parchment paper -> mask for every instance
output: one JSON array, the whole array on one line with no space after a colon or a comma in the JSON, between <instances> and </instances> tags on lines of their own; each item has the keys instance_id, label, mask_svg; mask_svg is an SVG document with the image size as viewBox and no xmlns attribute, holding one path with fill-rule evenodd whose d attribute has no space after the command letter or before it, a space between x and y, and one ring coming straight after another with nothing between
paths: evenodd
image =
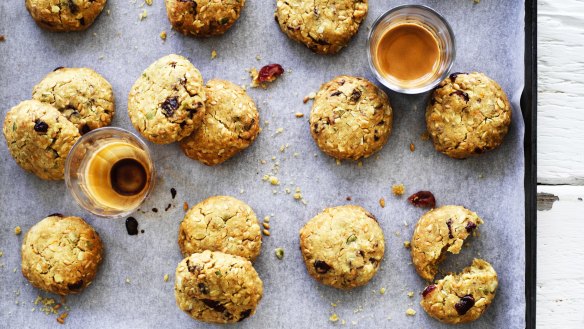
<instances>
[{"instance_id":1,"label":"parchment paper","mask_svg":"<svg viewBox=\"0 0 584 329\"><path fill-rule=\"evenodd\" d=\"M424 211L408 204L405 197L422 189L434 192L438 205L459 204L476 211L485 221L477 238L470 239L461 255L450 255L441 270L458 272L478 256L492 263L500 278L496 300L479 321L459 328L525 328L523 142L524 127L518 102L523 85L523 1L497 0L413 1L431 6L448 18L456 35L458 53L454 71L483 71L500 83L514 104L512 127L501 148L473 159L458 161L442 155L419 136L425 131L424 113L427 95L407 96L389 93L395 116L392 136L382 151L362 163L344 162L340 165L318 150L309 133L307 120L311 104L303 104L302 98L339 73L374 78L368 68L365 49L368 28L377 16L403 1L371 0L369 15L350 45L336 56L318 56L286 37L274 21L275 0L248 0L240 20L225 36L197 41L171 31L162 0L154 0L152 7L126 0L109 1L103 13L89 30L79 33L50 33L37 28L21 0L0 1L0 33L7 37L0 45L0 108L2 115L21 101L30 98L33 86L57 66L92 67L113 84L117 106L113 125L133 130L126 112L127 95L133 83L150 63L171 52L187 56L208 80L215 77L249 85L246 69L279 62L288 72L267 90L249 89L260 110L263 131L251 148L221 166L207 167L183 156L177 145L151 145L158 173L156 190L135 216L145 232L136 236L127 235L123 220L99 219L80 209L68 194L63 182L43 181L21 170L10 156L2 136L0 146L0 278L0 328L60 328L54 317L41 313L33 303L37 295L50 296L30 286L20 273L20 246L24 233L17 237L12 230L19 224L24 232L48 214L57 212L84 217L100 233L105 245L105 260L93 284L80 295L67 297L70 312L65 325L71 328L194 328L217 327L192 320L175 305L173 286L175 266L181 259L176 240L185 200L191 205L215 194L232 195L249 203L260 218L271 215L271 236L263 238L262 254L254 264L264 283L264 296L255 315L236 326L243 328L319 328L343 326L328 320L334 312L351 328L448 328L428 317L418 304L425 284L416 274L403 242L410 239L415 224ZM320 285L306 273L298 245L298 230L323 208L350 203L362 205L376 215L386 236L386 256L376 277L365 287L346 292ZM261 179L277 165L281 186L273 186ZM391 185L398 182L406 185L406 194L402 198L391 195ZM307 205L292 199L296 186L300 188ZM285 248L284 260L275 259L274 248ZM406 317L405 311L411 306L418 314ZM163 43L158 34L166 30L169 38ZM172 201L169 190L176 187L178 196ZM148 17L140 22L139 14L146 9ZM294 112L305 112L305 118L296 119ZM382 209L378 202L384 196L387 206ZM218 57L211 60L211 50L217 50ZM171 275L169 282L162 281L165 274ZM410 143L415 143L415 153L409 150ZM385 286L384 296L378 291Z\"/></svg>"}]
</instances>

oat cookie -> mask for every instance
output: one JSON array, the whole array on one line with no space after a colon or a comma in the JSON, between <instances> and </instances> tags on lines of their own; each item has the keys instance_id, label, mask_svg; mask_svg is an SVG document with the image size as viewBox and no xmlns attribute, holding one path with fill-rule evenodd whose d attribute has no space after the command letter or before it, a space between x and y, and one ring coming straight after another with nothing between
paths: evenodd
<instances>
[{"instance_id":1,"label":"oat cookie","mask_svg":"<svg viewBox=\"0 0 584 329\"><path fill-rule=\"evenodd\" d=\"M263 284L251 262L241 257L214 251L205 250L201 253L195 253L184 259L177 266L175 278L175 296L178 307L195 319L201 321L215 323L232 323L241 321L254 314L257 306L263 296Z\"/></svg>"},{"instance_id":2,"label":"oat cookie","mask_svg":"<svg viewBox=\"0 0 584 329\"><path fill-rule=\"evenodd\" d=\"M56 109L50 105L33 100L26 100L12 108L6 115L4 122L3 131L9 151L19 166L45 180L59 180L64 178L65 160L71 148L80 136L77 128L64 116Z\"/></svg>"},{"instance_id":3,"label":"oat cookie","mask_svg":"<svg viewBox=\"0 0 584 329\"><path fill-rule=\"evenodd\" d=\"M25 0L26 7L32 17L39 26L50 31L75 31L84 30L90 26L101 12L106 4L107 0Z\"/></svg>"},{"instance_id":4,"label":"oat cookie","mask_svg":"<svg viewBox=\"0 0 584 329\"><path fill-rule=\"evenodd\" d=\"M423 293L423 297L420 304L427 313L434 318L442 322L453 324L471 322L476 320L483 314L494 299L498 284L497 274L491 265L486 261L479 259L474 259L473 263L459 274L450 274L435 283L426 287Z\"/></svg>"},{"instance_id":5,"label":"oat cookie","mask_svg":"<svg viewBox=\"0 0 584 329\"><path fill-rule=\"evenodd\" d=\"M81 135L91 130L110 125L115 110L114 105L114 97L112 88L108 81L99 74L93 70L88 68L58 68L46 76L41 82L34 87L32 97L37 100L51 105L57 109L70 121L77 126Z\"/></svg>"},{"instance_id":6,"label":"oat cookie","mask_svg":"<svg viewBox=\"0 0 584 329\"><path fill-rule=\"evenodd\" d=\"M453 158L461 159L480 154L486 151L494 149L501 145L511 123L512 108L505 93L497 83L482 73L453 73L438 86L433 93L426 112L426 119L427 129L433 141L434 147L439 151Z\"/></svg>"},{"instance_id":7,"label":"oat cookie","mask_svg":"<svg viewBox=\"0 0 584 329\"><path fill-rule=\"evenodd\" d=\"M189 157L210 166L220 164L252 144L259 132L259 114L254 102L241 87L231 82L223 80L211 80L206 84L205 92L207 99L205 103L205 115L201 127L188 137L181 140L180 145L184 153Z\"/></svg>"},{"instance_id":8,"label":"oat cookie","mask_svg":"<svg viewBox=\"0 0 584 329\"><path fill-rule=\"evenodd\" d=\"M186 35L191 35L197 37L206 37L220 35L226 32L236 21L239 17L246 0L165 0L167 15L174 29Z\"/></svg>"},{"instance_id":9,"label":"oat cookie","mask_svg":"<svg viewBox=\"0 0 584 329\"><path fill-rule=\"evenodd\" d=\"M304 44L314 52L324 54L334 54L343 48L357 32L361 23L365 19L368 9L368 0L338 0L334 1L318 0L277 0L275 17L282 31L292 39Z\"/></svg>"},{"instance_id":10,"label":"oat cookie","mask_svg":"<svg viewBox=\"0 0 584 329\"><path fill-rule=\"evenodd\" d=\"M322 85L314 100L310 116L310 128L312 136L320 149L329 155L338 159L352 159L356 160L362 157L367 157L380 150L387 141L390 135L392 126L392 109L386 94L372 83L363 78L347 76L339 76Z\"/></svg>"},{"instance_id":11,"label":"oat cookie","mask_svg":"<svg viewBox=\"0 0 584 329\"><path fill-rule=\"evenodd\" d=\"M259 255L262 242L260 228L256 214L246 203L229 196L213 196L192 207L186 214L179 228L178 243L184 257L194 253L206 250L219 251L243 257L252 261Z\"/></svg>"},{"instance_id":12,"label":"oat cookie","mask_svg":"<svg viewBox=\"0 0 584 329\"><path fill-rule=\"evenodd\" d=\"M24 238L21 250L22 272L26 279L34 286L45 291L61 295L73 294L78 293L92 283L102 259L103 247L98 233L87 223L79 217L65 216L58 214L53 214L34 225L27 233Z\"/></svg>"},{"instance_id":13,"label":"oat cookie","mask_svg":"<svg viewBox=\"0 0 584 329\"><path fill-rule=\"evenodd\" d=\"M437 273L439 264L446 256L446 251L457 255L461 250L465 239L474 233L473 232L484 222L477 214L461 206L454 206L450 205L440 207L429 211L420 218L414 230L413 236L411 240L411 251L412 261L418 274L424 279L428 281L432 281Z\"/></svg>"},{"instance_id":14,"label":"oat cookie","mask_svg":"<svg viewBox=\"0 0 584 329\"><path fill-rule=\"evenodd\" d=\"M342 289L349 289L364 285L370 281L376 273L384 256L384 235L374 216L360 206L346 205L326 209L310 220L300 231L300 248L309 274L318 281L326 285Z\"/></svg>"},{"instance_id":15,"label":"oat cookie","mask_svg":"<svg viewBox=\"0 0 584 329\"><path fill-rule=\"evenodd\" d=\"M128 112L133 125L149 141L160 144L166 144L178 141L188 136L201 125L205 110L204 104L205 100L205 94L203 84L203 79L199 71L183 56L172 54L161 58L149 66L135 83L130 91L128 101Z\"/></svg>"}]
</instances>

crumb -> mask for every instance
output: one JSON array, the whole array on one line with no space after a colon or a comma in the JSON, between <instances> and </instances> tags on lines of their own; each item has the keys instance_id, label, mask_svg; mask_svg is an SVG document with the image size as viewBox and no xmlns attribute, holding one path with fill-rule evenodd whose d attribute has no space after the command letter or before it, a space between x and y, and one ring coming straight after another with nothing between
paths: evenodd
<instances>
[{"instance_id":1,"label":"crumb","mask_svg":"<svg viewBox=\"0 0 584 329\"><path fill-rule=\"evenodd\" d=\"M3 255L3 251L0 251L0 257L4 256Z\"/></svg>"},{"instance_id":2,"label":"crumb","mask_svg":"<svg viewBox=\"0 0 584 329\"><path fill-rule=\"evenodd\" d=\"M265 216L264 218L264 222L269 223L270 221L270 216Z\"/></svg>"},{"instance_id":3,"label":"crumb","mask_svg":"<svg viewBox=\"0 0 584 329\"><path fill-rule=\"evenodd\" d=\"M68 314L69 313L65 312L63 313L56 319L58 323L63 324L65 323L65 319L67 318Z\"/></svg>"},{"instance_id":4,"label":"crumb","mask_svg":"<svg viewBox=\"0 0 584 329\"><path fill-rule=\"evenodd\" d=\"M341 165L341 160L337 159L336 160L336 165L339 166Z\"/></svg>"},{"instance_id":5,"label":"crumb","mask_svg":"<svg viewBox=\"0 0 584 329\"><path fill-rule=\"evenodd\" d=\"M270 232L266 229L262 229L264 230L262 231L264 235L269 236L270 236Z\"/></svg>"},{"instance_id":6,"label":"crumb","mask_svg":"<svg viewBox=\"0 0 584 329\"><path fill-rule=\"evenodd\" d=\"M15 235L19 235L23 232L22 231L20 226L16 226L14 229L14 233Z\"/></svg>"},{"instance_id":7,"label":"crumb","mask_svg":"<svg viewBox=\"0 0 584 329\"><path fill-rule=\"evenodd\" d=\"M427 131L423 133L420 136L421 140L424 141L428 141L430 138L430 136L428 132Z\"/></svg>"},{"instance_id":8,"label":"crumb","mask_svg":"<svg viewBox=\"0 0 584 329\"><path fill-rule=\"evenodd\" d=\"M111 11L109 8L106 12L106 13L109 17L111 13Z\"/></svg>"},{"instance_id":9,"label":"crumb","mask_svg":"<svg viewBox=\"0 0 584 329\"><path fill-rule=\"evenodd\" d=\"M146 10L144 9L139 15L139 17L140 21L145 20L143 19L147 18L148 14Z\"/></svg>"},{"instance_id":10,"label":"crumb","mask_svg":"<svg viewBox=\"0 0 584 329\"><path fill-rule=\"evenodd\" d=\"M276 248L275 251L275 255L279 260L283 259L284 255L284 249L282 248Z\"/></svg>"},{"instance_id":11,"label":"crumb","mask_svg":"<svg viewBox=\"0 0 584 329\"><path fill-rule=\"evenodd\" d=\"M145 0L145 3L149 6L151 6L153 2L153 0Z\"/></svg>"},{"instance_id":12,"label":"crumb","mask_svg":"<svg viewBox=\"0 0 584 329\"><path fill-rule=\"evenodd\" d=\"M351 196L347 196L346 199L346 201L352 201L352 197Z\"/></svg>"},{"instance_id":13,"label":"crumb","mask_svg":"<svg viewBox=\"0 0 584 329\"><path fill-rule=\"evenodd\" d=\"M480 2L480 0L473 0L475 4L479 4Z\"/></svg>"},{"instance_id":14,"label":"crumb","mask_svg":"<svg viewBox=\"0 0 584 329\"><path fill-rule=\"evenodd\" d=\"M255 57L257 61L260 61L261 60L261 56L258 54L259 55L255 55L257 56Z\"/></svg>"},{"instance_id":15,"label":"crumb","mask_svg":"<svg viewBox=\"0 0 584 329\"><path fill-rule=\"evenodd\" d=\"M167 274L165 274L163 278L164 282L168 282L169 278L169 275Z\"/></svg>"},{"instance_id":16,"label":"crumb","mask_svg":"<svg viewBox=\"0 0 584 329\"><path fill-rule=\"evenodd\" d=\"M339 319L338 315L335 313L334 313L329 317L329 321L333 322L337 322Z\"/></svg>"},{"instance_id":17,"label":"crumb","mask_svg":"<svg viewBox=\"0 0 584 329\"><path fill-rule=\"evenodd\" d=\"M403 246L404 244L404 248L409 249L411 248L411 244L410 241L404 241Z\"/></svg>"},{"instance_id":18,"label":"crumb","mask_svg":"<svg viewBox=\"0 0 584 329\"><path fill-rule=\"evenodd\" d=\"M0 42L5 42L6 38L5 35L0 35Z\"/></svg>"},{"instance_id":19,"label":"crumb","mask_svg":"<svg viewBox=\"0 0 584 329\"><path fill-rule=\"evenodd\" d=\"M384 294L386 293L386 289L387 288L384 287L380 288L379 293L383 295Z\"/></svg>"},{"instance_id":20,"label":"crumb","mask_svg":"<svg viewBox=\"0 0 584 329\"><path fill-rule=\"evenodd\" d=\"M216 50L212 50L211 55L211 59L215 59L217 56L217 52Z\"/></svg>"},{"instance_id":21,"label":"crumb","mask_svg":"<svg viewBox=\"0 0 584 329\"><path fill-rule=\"evenodd\" d=\"M274 176L270 176L269 179L268 179L271 185L280 185L280 182L278 178Z\"/></svg>"},{"instance_id":22,"label":"crumb","mask_svg":"<svg viewBox=\"0 0 584 329\"><path fill-rule=\"evenodd\" d=\"M363 162L362 161L358 161L358 165L357 163L358 167L363 167Z\"/></svg>"},{"instance_id":23,"label":"crumb","mask_svg":"<svg viewBox=\"0 0 584 329\"><path fill-rule=\"evenodd\" d=\"M263 222L262 225L264 228L269 230L270 228L270 227L269 223Z\"/></svg>"},{"instance_id":24,"label":"crumb","mask_svg":"<svg viewBox=\"0 0 584 329\"><path fill-rule=\"evenodd\" d=\"M410 144L409 148L411 152L414 152L415 150L415 145L414 143L410 143Z\"/></svg>"},{"instance_id":25,"label":"crumb","mask_svg":"<svg viewBox=\"0 0 584 329\"><path fill-rule=\"evenodd\" d=\"M392 187L392 193L397 196L400 196L404 194L405 192L405 186L402 184L394 184Z\"/></svg>"},{"instance_id":26,"label":"crumb","mask_svg":"<svg viewBox=\"0 0 584 329\"><path fill-rule=\"evenodd\" d=\"M379 203L382 208L385 208L386 204L385 200L382 196L382 198L380 198Z\"/></svg>"},{"instance_id":27,"label":"crumb","mask_svg":"<svg viewBox=\"0 0 584 329\"><path fill-rule=\"evenodd\" d=\"M160 36L160 37L164 42L167 38L167 34L166 31L162 31L159 36Z\"/></svg>"},{"instance_id":28,"label":"crumb","mask_svg":"<svg viewBox=\"0 0 584 329\"><path fill-rule=\"evenodd\" d=\"M341 324L344 325L346 324L346 321L345 320L341 320Z\"/></svg>"},{"instance_id":29,"label":"crumb","mask_svg":"<svg viewBox=\"0 0 584 329\"><path fill-rule=\"evenodd\" d=\"M303 103L307 103L310 100L315 98L316 97L316 93L314 92L309 93L308 95L304 97L303 102Z\"/></svg>"},{"instance_id":30,"label":"crumb","mask_svg":"<svg viewBox=\"0 0 584 329\"><path fill-rule=\"evenodd\" d=\"M284 128L277 128L276 130L276 134L280 134L284 132Z\"/></svg>"},{"instance_id":31,"label":"crumb","mask_svg":"<svg viewBox=\"0 0 584 329\"><path fill-rule=\"evenodd\" d=\"M304 114L300 112L296 112L295 115L296 118L300 118L304 117Z\"/></svg>"},{"instance_id":32,"label":"crumb","mask_svg":"<svg viewBox=\"0 0 584 329\"><path fill-rule=\"evenodd\" d=\"M414 295L414 293L415 292L411 291L407 293L408 297L412 298Z\"/></svg>"},{"instance_id":33,"label":"crumb","mask_svg":"<svg viewBox=\"0 0 584 329\"><path fill-rule=\"evenodd\" d=\"M131 282L130 278L126 277L125 282L128 284L132 283Z\"/></svg>"},{"instance_id":34,"label":"crumb","mask_svg":"<svg viewBox=\"0 0 584 329\"><path fill-rule=\"evenodd\" d=\"M185 201L183 204L183 210L186 212L187 211L189 206L187 202Z\"/></svg>"},{"instance_id":35,"label":"crumb","mask_svg":"<svg viewBox=\"0 0 584 329\"><path fill-rule=\"evenodd\" d=\"M252 81L251 83L251 87L254 88L260 87L267 90L267 84L275 81L278 77L284 73L284 70L281 65L277 64L269 64L262 67L259 71L255 68L250 68L248 71Z\"/></svg>"},{"instance_id":36,"label":"crumb","mask_svg":"<svg viewBox=\"0 0 584 329\"><path fill-rule=\"evenodd\" d=\"M406 311L406 315L410 316L414 316L416 313L416 311L410 308L409 307Z\"/></svg>"}]
</instances>

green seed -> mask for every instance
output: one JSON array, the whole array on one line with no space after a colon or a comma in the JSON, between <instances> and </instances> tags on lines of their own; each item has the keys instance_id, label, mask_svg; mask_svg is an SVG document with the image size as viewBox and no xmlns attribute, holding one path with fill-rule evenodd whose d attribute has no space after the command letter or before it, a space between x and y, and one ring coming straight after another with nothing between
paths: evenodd
<instances>
[{"instance_id":1,"label":"green seed","mask_svg":"<svg viewBox=\"0 0 584 329\"><path fill-rule=\"evenodd\" d=\"M218 276L221 276L222 274L220 270L218 270L214 273Z\"/></svg>"},{"instance_id":2,"label":"green seed","mask_svg":"<svg viewBox=\"0 0 584 329\"><path fill-rule=\"evenodd\" d=\"M284 255L284 249L282 248L276 248L275 251L275 255L279 260L283 259Z\"/></svg>"},{"instance_id":3,"label":"green seed","mask_svg":"<svg viewBox=\"0 0 584 329\"><path fill-rule=\"evenodd\" d=\"M356 241L357 239L356 235L353 234L349 236L346 241L347 244L351 243Z\"/></svg>"}]
</instances>

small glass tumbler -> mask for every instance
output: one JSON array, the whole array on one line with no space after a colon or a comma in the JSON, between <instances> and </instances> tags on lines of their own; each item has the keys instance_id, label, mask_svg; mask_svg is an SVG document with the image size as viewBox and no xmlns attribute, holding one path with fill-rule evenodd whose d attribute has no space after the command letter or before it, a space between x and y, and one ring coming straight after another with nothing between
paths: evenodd
<instances>
[{"instance_id":1,"label":"small glass tumbler","mask_svg":"<svg viewBox=\"0 0 584 329\"><path fill-rule=\"evenodd\" d=\"M65 164L65 180L67 188L77 203L86 210L101 217L118 218L128 215L137 209L148 196L154 187L155 169L147 145L139 138L130 132L120 128L112 127L106 127L93 130L79 138L70 151Z\"/></svg>"},{"instance_id":2,"label":"small glass tumbler","mask_svg":"<svg viewBox=\"0 0 584 329\"><path fill-rule=\"evenodd\" d=\"M368 45L367 52L370 69L381 83L388 88L397 92L408 94L418 94L426 92L432 89L448 76L456 56L455 39L453 32L449 24L442 16L432 9L426 6L420 5L403 5L394 8L381 15L373 24L368 37ZM386 74L383 74L377 59L377 50L384 33L401 24L416 24L424 28L431 33L437 42L439 50L439 58L432 73L419 79L406 82Z\"/></svg>"}]
</instances>

